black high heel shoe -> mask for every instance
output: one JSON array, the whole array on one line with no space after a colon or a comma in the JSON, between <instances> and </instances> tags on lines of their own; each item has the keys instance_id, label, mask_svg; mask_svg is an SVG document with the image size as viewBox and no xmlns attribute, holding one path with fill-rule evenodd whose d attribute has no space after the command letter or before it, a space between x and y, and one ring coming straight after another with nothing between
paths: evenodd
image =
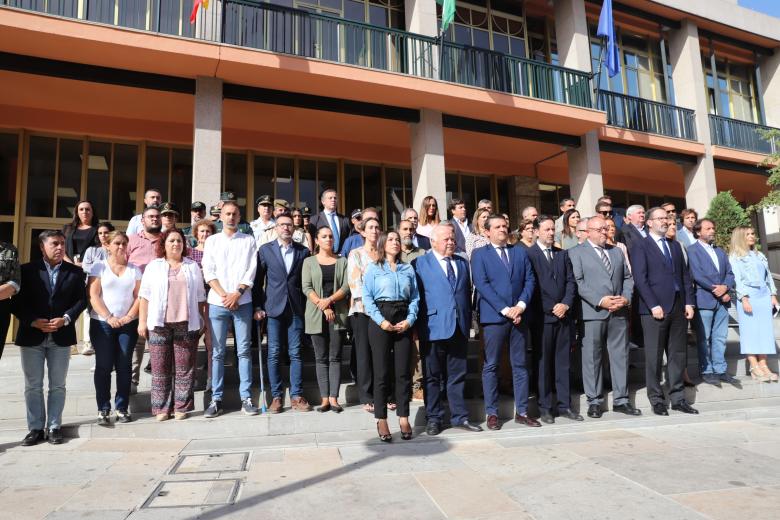
<instances>
[{"instance_id":1,"label":"black high heel shoe","mask_svg":"<svg viewBox=\"0 0 780 520\"><path fill-rule=\"evenodd\" d=\"M404 431L403 427L400 423L400 420L399 422L399 426L401 434L401 438L404 440L412 440L413 430L409 424L409 428L410 427L409 431ZM407 421L408 423L408 418Z\"/></svg>"},{"instance_id":2,"label":"black high heel shoe","mask_svg":"<svg viewBox=\"0 0 780 520\"><path fill-rule=\"evenodd\" d=\"M387 443L392 442L392 434L390 433L386 434L382 434L379 427L379 423L377 420L377 431L380 441L385 442Z\"/></svg>"}]
</instances>

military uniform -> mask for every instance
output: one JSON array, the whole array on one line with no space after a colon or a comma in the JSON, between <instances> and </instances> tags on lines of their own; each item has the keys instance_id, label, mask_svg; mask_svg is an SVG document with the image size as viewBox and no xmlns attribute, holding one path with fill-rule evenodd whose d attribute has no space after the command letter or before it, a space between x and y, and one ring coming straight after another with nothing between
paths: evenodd
<instances>
[{"instance_id":1,"label":"military uniform","mask_svg":"<svg viewBox=\"0 0 780 520\"><path fill-rule=\"evenodd\" d=\"M15 294L19 292L21 283L21 268L17 249L13 245L4 242L0 242L0 286L5 286L7 283L15 289ZM11 298L0 300L0 356L1 358L8 329L10 323L11 307Z\"/></svg>"}]
</instances>

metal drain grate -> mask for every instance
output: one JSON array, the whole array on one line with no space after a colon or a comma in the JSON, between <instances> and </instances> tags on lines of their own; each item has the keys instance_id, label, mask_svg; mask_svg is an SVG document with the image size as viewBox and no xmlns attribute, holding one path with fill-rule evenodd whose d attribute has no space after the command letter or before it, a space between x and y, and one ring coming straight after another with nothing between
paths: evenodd
<instances>
[{"instance_id":1,"label":"metal drain grate","mask_svg":"<svg viewBox=\"0 0 780 520\"><path fill-rule=\"evenodd\" d=\"M141 508L172 508L213 506L234 504L240 485L240 479L221 479L216 480L168 481L159 483Z\"/></svg>"},{"instance_id":2,"label":"metal drain grate","mask_svg":"<svg viewBox=\"0 0 780 520\"><path fill-rule=\"evenodd\" d=\"M169 473L178 475L185 474L212 473L235 472L246 471L249 458L249 452L225 452L221 453L201 454L186 455L180 456L178 460Z\"/></svg>"}]
</instances>

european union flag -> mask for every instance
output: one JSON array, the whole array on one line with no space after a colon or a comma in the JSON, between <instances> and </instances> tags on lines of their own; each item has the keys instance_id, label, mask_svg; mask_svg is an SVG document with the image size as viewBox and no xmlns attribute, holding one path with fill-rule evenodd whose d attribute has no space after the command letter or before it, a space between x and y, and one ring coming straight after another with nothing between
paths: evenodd
<instances>
[{"instance_id":1,"label":"european union flag","mask_svg":"<svg viewBox=\"0 0 780 520\"><path fill-rule=\"evenodd\" d=\"M612 0L604 0L599 20L597 32L597 36L607 37L607 45L606 47L607 53L605 61L608 72L610 78L620 73L621 69L619 50L615 35L612 5Z\"/></svg>"}]
</instances>

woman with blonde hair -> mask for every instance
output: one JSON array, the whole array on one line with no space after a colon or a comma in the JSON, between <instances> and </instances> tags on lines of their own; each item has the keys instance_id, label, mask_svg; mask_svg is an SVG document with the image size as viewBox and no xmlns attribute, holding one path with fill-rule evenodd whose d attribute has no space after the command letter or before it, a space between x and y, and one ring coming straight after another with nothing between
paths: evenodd
<instances>
[{"instance_id":1,"label":"woman with blonde hair","mask_svg":"<svg viewBox=\"0 0 780 520\"><path fill-rule=\"evenodd\" d=\"M466 239L466 255L469 260L474 249L487 245L489 241L486 235L485 224L490 213L487 208L478 208L474 214L472 222L473 222L473 231Z\"/></svg>"},{"instance_id":2,"label":"woman with blonde hair","mask_svg":"<svg viewBox=\"0 0 780 520\"><path fill-rule=\"evenodd\" d=\"M777 292L765 255L755 249L756 239L755 230L748 226L739 226L732 232L729 261L735 276L741 354L746 355L750 366L751 378L764 382L779 380L777 374L771 372L767 365L767 355L776 353L773 323L773 309L778 307Z\"/></svg>"},{"instance_id":3,"label":"woman with blonde hair","mask_svg":"<svg viewBox=\"0 0 780 520\"><path fill-rule=\"evenodd\" d=\"M419 213L419 221L416 233L430 238L431 233L435 225L439 224L440 220L438 209L438 201L432 196L428 196L423 199Z\"/></svg>"}]
</instances>

